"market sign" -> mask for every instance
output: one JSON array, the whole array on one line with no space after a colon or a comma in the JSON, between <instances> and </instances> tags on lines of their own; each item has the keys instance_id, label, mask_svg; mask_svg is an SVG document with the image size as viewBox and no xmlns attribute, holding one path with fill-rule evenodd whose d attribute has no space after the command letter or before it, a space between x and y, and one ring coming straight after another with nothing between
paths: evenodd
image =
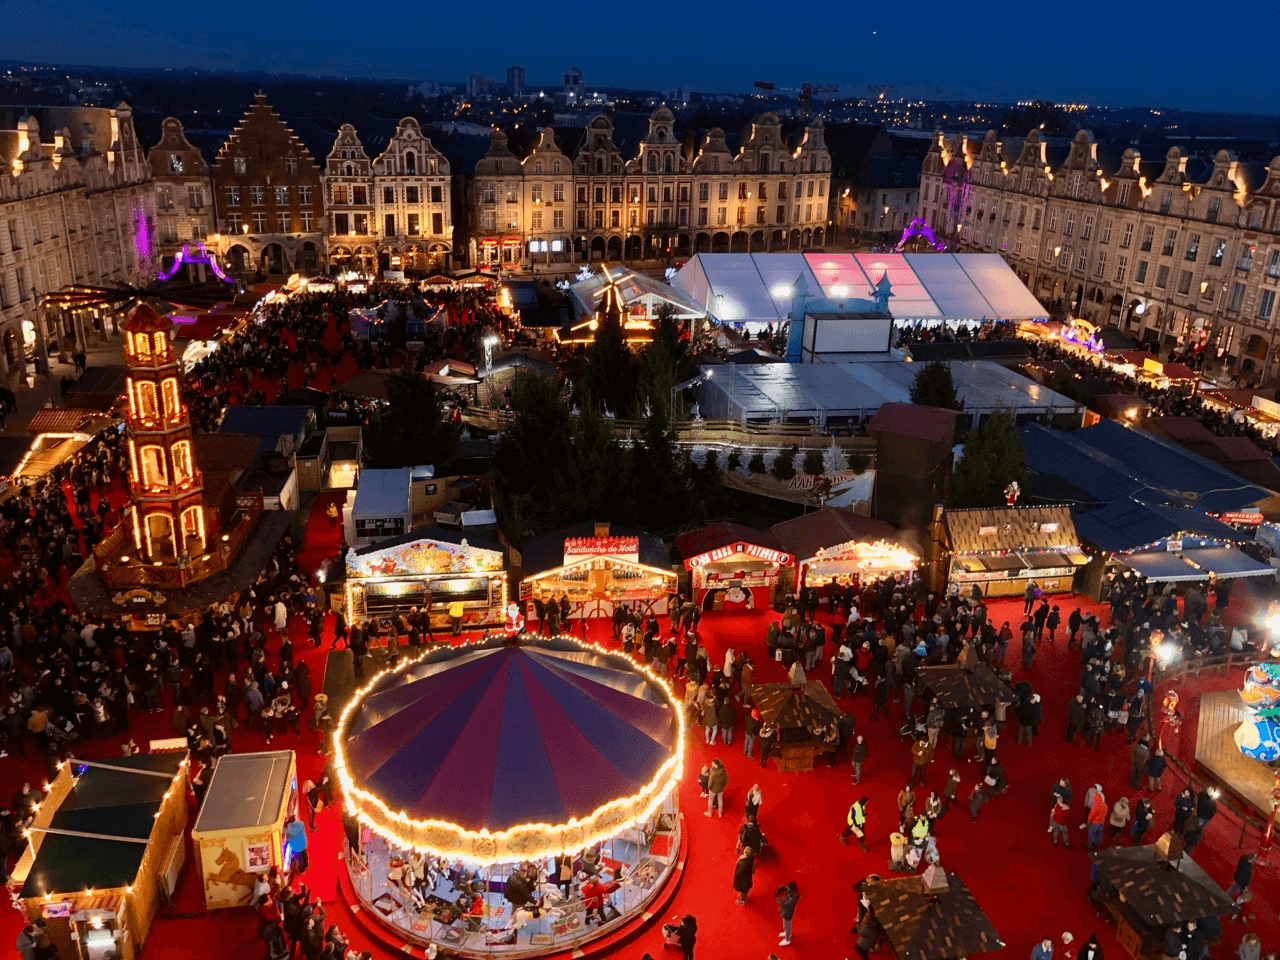
<instances>
[{"instance_id":1,"label":"market sign","mask_svg":"<svg viewBox=\"0 0 1280 960\"><path fill-rule=\"evenodd\" d=\"M788 553L745 542L737 542L716 548L703 554L690 558L685 565L691 569L726 559L737 554L741 554L783 566L791 565L793 557Z\"/></svg>"},{"instance_id":2,"label":"market sign","mask_svg":"<svg viewBox=\"0 0 1280 960\"><path fill-rule=\"evenodd\" d=\"M603 537L566 537L564 543L564 561L566 565L578 559L595 556L610 556L635 562L639 562L639 536L605 536Z\"/></svg>"},{"instance_id":3,"label":"market sign","mask_svg":"<svg viewBox=\"0 0 1280 960\"><path fill-rule=\"evenodd\" d=\"M348 577L361 578L501 571L504 564L501 552L472 547L465 543L459 544L424 539L360 555L351 550L347 557Z\"/></svg>"},{"instance_id":4,"label":"market sign","mask_svg":"<svg viewBox=\"0 0 1280 960\"><path fill-rule=\"evenodd\" d=\"M871 542L852 540L831 547L818 549L813 559L815 565L824 561L851 562L860 569L868 571L887 570L905 570L914 569L919 557L900 545L883 540Z\"/></svg>"},{"instance_id":5,"label":"market sign","mask_svg":"<svg viewBox=\"0 0 1280 960\"><path fill-rule=\"evenodd\" d=\"M1217 515L1217 519L1223 523L1244 526L1260 526L1263 521L1263 517L1261 513L1255 512L1228 512Z\"/></svg>"}]
</instances>

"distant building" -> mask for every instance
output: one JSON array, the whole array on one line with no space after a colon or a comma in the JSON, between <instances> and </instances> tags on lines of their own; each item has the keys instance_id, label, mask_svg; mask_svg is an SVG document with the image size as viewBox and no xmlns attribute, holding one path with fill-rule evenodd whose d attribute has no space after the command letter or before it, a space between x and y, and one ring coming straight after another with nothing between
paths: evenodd
<instances>
[{"instance_id":1,"label":"distant building","mask_svg":"<svg viewBox=\"0 0 1280 960\"><path fill-rule=\"evenodd\" d=\"M506 92L509 97L518 98L524 96L525 78L525 69L521 66L511 66L506 69Z\"/></svg>"},{"instance_id":2,"label":"distant building","mask_svg":"<svg viewBox=\"0 0 1280 960\"><path fill-rule=\"evenodd\" d=\"M163 121L160 141L151 148L148 158L156 192L156 232L160 254L171 256L179 252L185 244L204 241L216 231L210 170L200 151L187 140L182 124L177 118L169 117Z\"/></svg>"},{"instance_id":3,"label":"distant building","mask_svg":"<svg viewBox=\"0 0 1280 960\"><path fill-rule=\"evenodd\" d=\"M62 351L107 334L103 316L55 315L39 309L39 298L71 284L145 283L155 275L158 262L154 184L144 150L136 137L130 105L121 103L111 108L59 107L0 109L0 372L26 374L30 360L56 344Z\"/></svg>"},{"instance_id":4,"label":"distant building","mask_svg":"<svg viewBox=\"0 0 1280 960\"><path fill-rule=\"evenodd\" d=\"M493 82L483 74L473 73L468 76L467 83L467 95L470 100L486 99L494 95Z\"/></svg>"},{"instance_id":5,"label":"distant building","mask_svg":"<svg viewBox=\"0 0 1280 960\"><path fill-rule=\"evenodd\" d=\"M324 194L321 170L304 144L270 107L265 94L259 93L219 152L212 171L219 231L215 236L216 250L234 273L262 275L316 272L324 268Z\"/></svg>"},{"instance_id":6,"label":"distant building","mask_svg":"<svg viewBox=\"0 0 1280 960\"><path fill-rule=\"evenodd\" d=\"M565 72L563 79L563 93L569 100L579 100L585 95L585 84L581 70L576 66Z\"/></svg>"},{"instance_id":7,"label":"distant building","mask_svg":"<svg viewBox=\"0 0 1280 960\"><path fill-rule=\"evenodd\" d=\"M354 127L343 124L327 159L324 178L328 211L328 246L330 262L336 267L351 266L366 271L400 271L422 273L449 268L453 247L450 164L423 133L417 121L411 117L400 120L384 151L371 162Z\"/></svg>"}]
</instances>

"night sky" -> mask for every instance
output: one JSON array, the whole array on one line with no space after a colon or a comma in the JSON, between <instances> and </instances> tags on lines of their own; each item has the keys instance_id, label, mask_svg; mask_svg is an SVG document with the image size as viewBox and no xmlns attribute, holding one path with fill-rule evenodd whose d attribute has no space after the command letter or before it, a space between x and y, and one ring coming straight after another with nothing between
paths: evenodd
<instances>
[{"instance_id":1,"label":"night sky","mask_svg":"<svg viewBox=\"0 0 1280 960\"><path fill-rule=\"evenodd\" d=\"M201 6L146 0L4 0L0 5L0 58L67 64L212 68L422 80L464 80L472 71L500 79L506 65L524 65L529 85L558 84L565 69L577 64L591 85L749 92L753 81L839 83L846 95L863 94L868 83L895 84L895 95L1002 100L1041 98L1123 106L1147 105L1280 113L1280 75L1261 45L1280 25L1280 8L1270 2L1242 7L1218 18L1209 6L1178 0L1165 7L1031 3L967 3L907 0L877 4L823 2L791 5L759 0L646 0L640 3L352 3L224 0Z\"/></svg>"}]
</instances>

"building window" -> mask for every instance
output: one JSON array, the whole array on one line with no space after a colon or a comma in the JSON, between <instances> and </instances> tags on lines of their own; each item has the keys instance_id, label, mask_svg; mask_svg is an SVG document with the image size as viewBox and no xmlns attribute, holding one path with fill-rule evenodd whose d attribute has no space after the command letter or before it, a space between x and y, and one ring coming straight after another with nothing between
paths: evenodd
<instances>
[{"instance_id":1,"label":"building window","mask_svg":"<svg viewBox=\"0 0 1280 960\"><path fill-rule=\"evenodd\" d=\"M586 229L586 211L579 209L576 214L577 229Z\"/></svg>"},{"instance_id":2,"label":"building window","mask_svg":"<svg viewBox=\"0 0 1280 960\"><path fill-rule=\"evenodd\" d=\"M1249 272L1252 267L1255 245L1251 244L1242 244L1240 255L1237 265L1237 269L1244 272Z\"/></svg>"},{"instance_id":3,"label":"building window","mask_svg":"<svg viewBox=\"0 0 1280 960\"><path fill-rule=\"evenodd\" d=\"M1058 226L1058 210L1055 208L1050 208L1046 228L1047 232L1057 232Z\"/></svg>"},{"instance_id":4,"label":"building window","mask_svg":"<svg viewBox=\"0 0 1280 960\"><path fill-rule=\"evenodd\" d=\"M1185 254L1185 260L1192 262L1196 261L1198 254L1198 249L1200 241L1200 234L1192 234L1189 238Z\"/></svg>"},{"instance_id":5,"label":"building window","mask_svg":"<svg viewBox=\"0 0 1280 960\"><path fill-rule=\"evenodd\" d=\"M360 185L356 185L352 187L352 202L356 205L368 205L368 200L367 187Z\"/></svg>"},{"instance_id":6,"label":"building window","mask_svg":"<svg viewBox=\"0 0 1280 960\"><path fill-rule=\"evenodd\" d=\"M1217 239L1214 244L1213 253L1211 257L1209 265L1213 267L1220 266L1223 261L1227 244L1226 239Z\"/></svg>"},{"instance_id":7,"label":"building window","mask_svg":"<svg viewBox=\"0 0 1280 960\"><path fill-rule=\"evenodd\" d=\"M1134 223L1130 222L1125 224L1122 234L1120 245L1121 249L1128 249L1131 245L1134 229Z\"/></svg>"},{"instance_id":8,"label":"building window","mask_svg":"<svg viewBox=\"0 0 1280 960\"><path fill-rule=\"evenodd\" d=\"M1160 289L1165 289L1168 283L1169 267L1166 265L1162 265L1158 268L1155 286Z\"/></svg>"},{"instance_id":9,"label":"building window","mask_svg":"<svg viewBox=\"0 0 1280 960\"><path fill-rule=\"evenodd\" d=\"M657 203L657 192L655 186L649 186L647 192L647 199L649 203Z\"/></svg>"},{"instance_id":10,"label":"building window","mask_svg":"<svg viewBox=\"0 0 1280 960\"><path fill-rule=\"evenodd\" d=\"M491 184L487 184L483 187L482 194L482 202L489 204L495 203L495 187Z\"/></svg>"},{"instance_id":11,"label":"building window","mask_svg":"<svg viewBox=\"0 0 1280 960\"><path fill-rule=\"evenodd\" d=\"M1217 223L1221 209L1221 197L1213 197L1209 204L1207 214L1207 220L1211 223Z\"/></svg>"},{"instance_id":12,"label":"building window","mask_svg":"<svg viewBox=\"0 0 1280 960\"><path fill-rule=\"evenodd\" d=\"M1146 280L1148 269L1148 261L1140 261L1137 266L1137 269L1135 275L1135 281L1140 284L1145 282Z\"/></svg>"},{"instance_id":13,"label":"building window","mask_svg":"<svg viewBox=\"0 0 1280 960\"><path fill-rule=\"evenodd\" d=\"M441 235L444 233L443 220L443 214L438 212L432 214L432 230L434 235Z\"/></svg>"},{"instance_id":14,"label":"building window","mask_svg":"<svg viewBox=\"0 0 1280 960\"><path fill-rule=\"evenodd\" d=\"M718 199L721 201L726 201L729 197L729 183L725 182L720 182L718 185Z\"/></svg>"},{"instance_id":15,"label":"building window","mask_svg":"<svg viewBox=\"0 0 1280 960\"><path fill-rule=\"evenodd\" d=\"M1034 210L1033 215L1032 230L1038 231L1041 227L1041 210L1038 208Z\"/></svg>"},{"instance_id":16,"label":"building window","mask_svg":"<svg viewBox=\"0 0 1280 960\"><path fill-rule=\"evenodd\" d=\"M541 203L543 199L542 186L541 184L533 184L530 189L530 200L534 203Z\"/></svg>"},{"instance_id":17,"label":"building window","mask_svg":"<svg viewBox=\"0 0 1280 960\"><path fill-rule=\"evenodd\" d=\"M708 208L704 207L699 207L697 221L698 226L706 226L708 223Z\"/></svg>"},{"instance_id":18,"label":"building window","mask_svg":"<svg viewBox=\"0 0 1280 960\"><path fill-rule=\"evenodd\" d=\"M171 174L182 174L184 171L184 159L180 153L173 153L169 155L169 170Z\"/></svg>"},{"instance_id":19,"label":"building window","mask_svg":"<svg viewBox=\"0 0 1280 960\"><path fill-rule=\"evenodd\" d=\"M487 232L494 232L496 229L496 212L492 210L486 210L482 216L482 229ZM584 222L579 226L585 226Z\"/></svg>"},{"instance_id":20,"label":"building window","mask_svg":"<svg viewBox=\"0 0 1280 960\"><path fill-rule=\"evenodd\" d=\"M353 225L354 231L357 235L364 236L369 235L369 218L368 214L362 213L353 214Z\"/></svg>"},{"instance_id":21,"label":"building window","mask_svg":"<svg viewBox=\"0 0 1280 960\"><path fill-rule=\"evenodd\" d=\"M1126 206L1130 195L1131 184L1126 181L1119 185L1117 196L1117 203L1121 206Z\"/></svg>"},{"instance_id":22,"label":"building window","mask_svg":"<svg viewBox=\"0 0 1280 960\"><path fill-rule=\"evenodd\" d=\"M291 215L286 212L284 213L277 213L276 218L276 224L277 232L282 233L288 233L291 229Z\"/></svg>"},{"instance_id":23,"label":"building window","mask_svg":"<svg viewBox=\"0 0 1280 960\"><path fill-rule=\"evenodd\" d=\"M1233 312L1239 312L1243 303L1246 287L1245 283L1239 282L1234 282L1227 306L1228 311Z\"/></svg>"},{"instance_id":24,"label":"building window","mask_svg":"<svg viewBox=\"0 0 1280 960\"><path fill-rule=\"evenodd\" d=\"M314 231L314 213L310 210L304 210L299 213L300 226L300 230L305 233L309 233Z\"/></svg>"},{"instance_id":25,"label":"building window","mask_svg":"<svg viewBox=\"0 0 1280 960\"><path fill-rule=\"evenodd\" d=\"M309 185L300 185L297 188L298 200L299 204L308 205L312 203L312 187Z\"/></svg>"},{"instance_id":26,"label":"building window","mask_svg":"<svg viewBox=\"0 0 1280 960\"><path fill-rule=\"evenodd\" d=\"M286 174L290 176L296 176L298 172L298 162L296 158L290 157L285 159L285 164Z\"/></svg>"},{"instance_id":27,"label":"building window","mask_svg":"<svg viewBox=\"0 0 1280 960\"><path fill-rule=\"evenodd\" d=\"M776 208L776 222L780 224L785 223L785 216L786 208L784 204L779 204Z\"/></svg>"},{"instance_id":28,"label":"building window","mask_svg":"<svg viewBox=\"0 0 1280 960\"><path fill-rule=\"evenodd\" d=\"M409 204L415 204L419 203L420 192L418 186L409 185L405 187L405 201ZM394 190L392 190L392 197L394 200Z\"/></svg>"},{"instance_id":29,"label":"building window","mask_svg":"<svg viewBox=\"0 0 1280 960\"><path fill-rule=\"evenodd\" d=\"M763 204L756 207L756 224L762 224L766 222L766 208Z\"/></svg>"},{"instance_id":30,"label":"building window","mask_svg":"<svg viewBox=\"0 0 1280 960\"><path fill-rule=\"evenodd\" d=\"M560 230L564 229L564 212L561 210L556 210L552 212L553 229Z\"/></svg>"},{"instance_id":31,"label":"building window","mask_svg":"<svg viewBox=\"0 0 1280 960\"><path fill-rule=\"evenodd\" d=\"M1266 320L1270 318L1274 304L1275 295L1275 291L1270 289L1261 290L1256 313L1258 319Z\"/></svg>"},{"instance_id":32,"label":"building window","mask_svg":"<svg viewBox=\"0 0 1280 960\"><path fill-rule=\"evenodd\" d=\"M536 210L531 212L530 219L530 229L536 231L540 231L543 227L543 216L541 210Z\"/></svg>"},{"instance_id":33,"label":"building window","mask_svg":"<svg viewBox=\"0 0 1280 960\"><path fill-rule=\"evenodd\" d=\"M1192 281L1192 275L1191 271L1184 270L1180 272L1178 286L1177 290L1178 294L1184 296L1189 295Z\"/></svg>"},{"instance_id":34,"label":"building window","mask_svg":"<svg viewBox=\"0 0 1280 960\"><path fill-rule=\"evenodd\" d=\"M1171 209L1172 193L1170 190L1163 190L1161 197L1159 211L1161 215L1168 215Z\"/></svg>"},{"instance_id":35,"label":"building window","mask_svg":"<svg viewBox=\"0 0 1280 960\"><path fill-rule=\"evenodd\" d=\"M412 236L416 236L420 235L420 215L417 213L409 213L407 216L407 235Z\"/></svg>"},{"instance_id":36,"label":"building window","mask_svg":"<svg viewBox=\"0 0 1280 960\"><path fill-rule=\"evenodd\" d=\"M664 186L662 197L664 203L668 204L672 202L672 192L670 186Z\"/></svg>"},{"instance_id":37,"label":"building window","mask_svg":"<svg viewBox=\"0 0 1280 960\"><path fill-rule=\"evenodd\" d=\"M256 234L264 234L267 230L267 219L265 213L255 213L252 215L253 223L253 232Z\"/></svg>"},{"instance_id":38,"label":"building window","mask_svg":"<svg viewBox=\"0 0 1280 960\"><path fill-rule=\"evenodd\" d=\"M1267 276L1273 278L1280 277L1280 250L1273 250L1269 256L1267 271Z\"/></svg>"},{"instance_id":39,"label":"building window","mask_svg":"<svg viewBox=\"0 0 1280 960\"><path fill-rule=\"evenodd\" d=\"M396 236L396 215L388 213L384 215L384 236L388 237L392 237Z\"/></svg>"},{"instance_id":40,"label":"building window","mask_svg":"<svg viewBox=\"0 0 1280 960\"><path fill-rule=\"evenodd\" d=\"M553 202L564 202L565 196L564 184L560 183L555 183L553 186ZM438 186L437 188L433 188L433 190L439 190Z\"/></svg>"},{"instance_id":41,"label":"building window","mask_svg":"<svg viewBox=\"0 0 1280 960\"><path fill-rule=\"evenodd\" d=\"M1154 226L1149 225L1144 228L1142 240L1140 248L1142 252L1151 252L1154 238Z\"/></svg>"},{"instance_id":42,"label":"building window","mask_svg":"<svg viewBox=\"0 0 1280 960\"><path fill-rule=\"evenodd\" d=\"M1112 222L1109 218L1103 220L1100 233L1100 242L1106 244L1110 242L1112 233Z\"/></svg>"},{"instance_id":43,"label":"building window","mask_svg":"<svg viewBox=\"0 0 1280 960\"><path fill-rule=\"evenodd\" d=\"M203 192L201 188L192 186L188 188L188 208L192 211L201 211L204 205L203 196Z\"/></svg>"},{"instance_id":44,"label":"building window","mask_svg":"<svg viewBox=\"0 0 1280 960\"><path fill-rule=\"evenodd\" d=\"M1091 238L1094 219L1092 215L1085 215L1082 222L1082 239L1087 240ZM1105 239L1101 242L1107 242Z\"/></svg>"},{"instance_id":45,"label":"building window","mask_svg":"<svg viewBox=\"0 0 1280 960\"><path fill-rule=\"evenodd\" d=\"M1071 257L1071 248L1067 246L1062 247L1059 262L1059 267L1064 270L1069 268Z\"/></svg>"},{"instance_id":46,"label":"building window","mask_svg":"<svg viewBox=\"0 0 1280 960\"><path fill-rule=\"evenodd\" d=\"M227 232L233 234L237 234L241 232L242 224L242 216L238 213L229 213L227 219Z\"/></svg>"},{"instance_id":47,"label":"building window","mask_svg":"<svg viewBox=\"0 0 1280 960\"><path fill-rule=\"evenodd\" d=\"M1087 262L1087 248L1081 246L1077 259L1075 270L1082 273L1085 271Z\"/></svg>"},{"instance_id":48,"label":"building window","mask_svg":"<svg viewBox=\"0 0 1280 960\"><path fill-rule=\"evenodd\" d=\"M247 173L247 159L241 156L233 157L233 171L236 176L245 176Z\"/></svg>"},{"instance_id":49,"label":"building window","mask_svg":"<svg viewBox=\"0 0 1280 960\"><path fill-rule=\"evenodd\" d=\"M289 190L287 186L276 186L274 189L274 202L277 207L283 206L287 206L289 202L288 196Z\"/></svg>"},{"instance_id":50,"label":"building window","mask_svg":"<svg viewBox=\"0 0 1280 960\"><path fill-rule=\"evenodd\" d=\"M394 186L384 186L383 191L384 203L389 204L395 204L395 190Z\"/></svg>"},{"instance_id":51,"label":"building window","mask_svg":"<svg viewBox=\"0 0 1280 960\"><path fill-rule=\"evenodd\" d=\"M265 188L259 185L250 187L251 206L261 206L265 205Z\"/></svg>"},{"instance_id":52,"label":"building window","mask_svg":"<svg viewBox=\"0 0 1280 960\"><path fill-rule=\"evenodd\" d=\"M1122 284L1125 280L1127 271L1127 257L1123 256L1118 256L1115 281Z\"/></svg>"},{"instance_id":53,"label":"building window","mask_svg":"<svg viewBox=\"0 0 1280 960\"><path fill-rule=\"evenodd\" d=\"M597 229L603 229L603 210L594 210L594 227Z\"/></svg>"},{"instance_id":54,"label":"building window","mask_svg":"<svg viewBox=\"0 0 1280 960\"><path fill-rule=\"evenodd\" d=\"M717 208L717 213L716 224L722 226L727 224L727 208L722 206Z\"/></svg>"},{"instance_id":55,"label":"building window","mask_svg":"<svg viewBox=\"0 0 1280 960\"><path fill-rule=\"evenodd\" d=\"M239 206L241 202L241 191L239 186L231 186L226 188L227 206ZM14 246L16 247L16 242Z\"/></svg>"},{"instance_id":56,"label":"building window","mask_svg":"<svg viewBox=\"0 0 1280 960\"><path fill-rule=\"evenodd\" d=\"M615 204L620 204L622 201L622 188L619 186L614 186L611 190L611 202Z\"/></svg>"},{"instance_id":57,"label":"building window","mask_svg":"<svg viewBox=\"0 0 1280 960\"><path fill-rule=\"evenodd\" d=\"M1162 249L1162 255L1167 256L1172 256L1175 251L1177 231L1167 229Z\"/></svg>"}]
</instances>

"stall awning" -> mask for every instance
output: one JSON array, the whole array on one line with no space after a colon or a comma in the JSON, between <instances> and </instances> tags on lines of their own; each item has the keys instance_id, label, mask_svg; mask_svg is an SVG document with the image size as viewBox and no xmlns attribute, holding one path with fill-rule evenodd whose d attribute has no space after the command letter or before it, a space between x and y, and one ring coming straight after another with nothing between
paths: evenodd
<instances>
[{"instance_id":1,"label":"stall awning","mask_svg":"<svg viewBox=\"0 0 1280 960\"><path fill-rule=\"evenodd\" d=\"M1151 582L1162 583L1182 582L1206 579L1208 574L1187 563L1176 553L1151 551L1114 555L1117 560Z\"/></svg>"},{"instance_id":2,"label":"stall awning","mask_svg":"<svg viewBox=\"0 0 1280 960\"><path fill-rule=\"evenodd\" d=\"M1215 547L1185 550L1183 554L1184 560L1188 560L1206 573L1213 573L1220 579L1229 579L1258 576L1274 576L1276 572L1275 568L1256 560L1234 547Z\"/></svg>"}]
</instances>

